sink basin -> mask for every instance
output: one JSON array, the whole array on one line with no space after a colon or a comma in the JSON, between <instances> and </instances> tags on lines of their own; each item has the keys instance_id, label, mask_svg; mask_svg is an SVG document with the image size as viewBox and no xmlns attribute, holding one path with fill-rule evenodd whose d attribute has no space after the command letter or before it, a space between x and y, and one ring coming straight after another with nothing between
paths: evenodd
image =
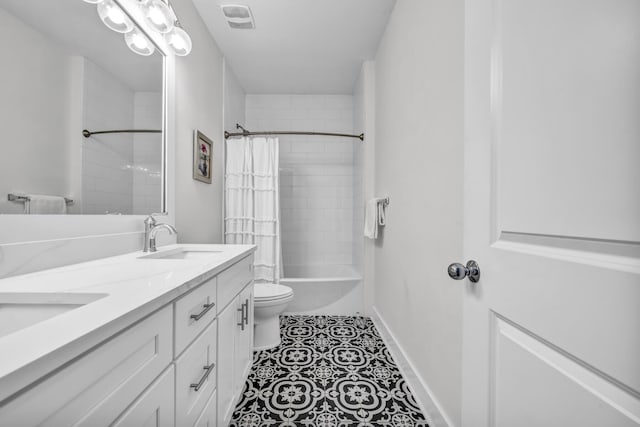
<instances>
[{"instance_id":1,"label":"sink basin","mask_svg":"<svg viewBox=\"0 0 640 427\"><path fill-rule=\"evenodd\" d=\"M217 256L219 256L224 252L214 250L198 249L185 247L183 248L178 248L167 251L163 251L139 257L141 259L155 259L178 260L200 260L213 259Z\"/></svg>"},{"instance_id":2,"label":"sink basin","mask_svg":"<svg viewBox=\"0 0 640 427\"><path fill-rule=\"evenodd\" d=\"M107 296L107 294L67 293L30 293L8 292L0 292L0 338L14 332L83 306L90 303Z\"/></svg>"}]
</instances>

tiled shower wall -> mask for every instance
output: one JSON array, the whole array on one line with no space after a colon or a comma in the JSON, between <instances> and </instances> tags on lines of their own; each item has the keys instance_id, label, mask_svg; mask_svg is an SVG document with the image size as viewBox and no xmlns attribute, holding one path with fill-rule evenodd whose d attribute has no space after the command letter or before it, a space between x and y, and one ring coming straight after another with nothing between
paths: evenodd
<instances>
[{"instance_id":1,"label":"tiled shower wall","mask_svg":"<svg viewBox=\"0 0 640 427\"><path fill-rule=\"evenodd\" d=\"M149 214L161 211L161 202L160 198L161 190L162 140L162 135L154 133L139 133L134 135L133 160L132 170L133 178L133 214ZM135 92L134 97L134 125L136 129L162 129L162 94L158 92Z\"/></svg>"},{"instance_id":2,"label":"tiled shower wall","mask_svg":"<svg viewBox=\"0 0 640 427\"><path fill-rule=\"evenodd\" d=\"M353 205L354 187L353 144L362 143L356 139L321 136L293 136L281 135L280 140L280 196L283 257L285 273L287 277L287 266L332 265L351 265L353 261ZM246 95L246 127L251 130L319 131L343 133L353 133L353 97L348 95Z\"/></svg>"},{"instance_id":3,"label":"tiled shower wall","mask_svg":"<svg viewBox=\"0 0 640 427\"><path fill-rule=\"evenodd\" d=\"M82 160L82 205L84 214L148 214L161 211L161 172L162 138L161 134L124 134L95 135L83 141ZM83 124L86 129L101 130L135 128L140 129L162 129L162 94L155 92L133 92L119 80L90 61L85 60L84 87Z\"/></svg>"},{"instance_id":4,"label":"tiled shower wall","mask_svg":"<svg viewBox=\"0 0 640 427\"><path fill-rule=\"evenodd\" d=\"M133 134L119 134L95 135L83 141L82 152L82 201L84 214L96 214L115 213L128 214L132 212L133 202L133 179L131 171L127 166L133 164ZM89 60L85 60L84 83L83 128L91 130L132 129L134 114L134 93L126 86L110 74Z\"/></svg>"}]
</instances>

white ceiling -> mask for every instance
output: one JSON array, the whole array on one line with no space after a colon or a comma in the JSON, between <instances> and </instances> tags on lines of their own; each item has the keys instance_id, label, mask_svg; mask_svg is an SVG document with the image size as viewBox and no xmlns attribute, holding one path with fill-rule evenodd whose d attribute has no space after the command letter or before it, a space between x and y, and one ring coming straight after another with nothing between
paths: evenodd
<instances>
[{"instance_id":1,"label":"white ceiling","mask_svg":"<svg viewBox=\"0 0 640 427\"><path fill-rule=\"evenodd\" d=\"M250 94L351 94L362 63L365 59L373 59L380 39L396 0L193 0L200 14L246 92ZM257 27L253 30L230 29L219 7L223 4L243 4L250 7Z\"/></svg>"},{"instance_id":2,"label":"white ceiling","mask_svg":"<svg viewBox=\"0 0 640 427\"><path fill-rule=\"evenodd\" d=\"M123 35L113 32L102 23L97 13L96 5L77 0L0 0L0 7L7 11L60 45L62 49L70 53L84 56L117 77L133 91L160 91L162 87L162 56L157 52L149 57L140 56L129 50L124 41Z\"/></svg>"}]
</instances>

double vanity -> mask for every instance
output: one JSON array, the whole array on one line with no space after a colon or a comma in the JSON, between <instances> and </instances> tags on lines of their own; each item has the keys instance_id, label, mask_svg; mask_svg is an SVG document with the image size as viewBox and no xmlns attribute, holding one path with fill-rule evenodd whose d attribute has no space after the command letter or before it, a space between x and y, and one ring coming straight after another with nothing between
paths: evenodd
<instances>
[{"instance_id":1,"label":"double vanity","mask_svg":"<svg viewBox=\"0 0 640 427\"><path fill-rule=\"evenodd\" d=\"M138 252L0 280L0 425L15 426L49 425L180 426L227 426L252 363L253 323L253 245L171 245L150 254Z\"/></svg>"}]
</instances>

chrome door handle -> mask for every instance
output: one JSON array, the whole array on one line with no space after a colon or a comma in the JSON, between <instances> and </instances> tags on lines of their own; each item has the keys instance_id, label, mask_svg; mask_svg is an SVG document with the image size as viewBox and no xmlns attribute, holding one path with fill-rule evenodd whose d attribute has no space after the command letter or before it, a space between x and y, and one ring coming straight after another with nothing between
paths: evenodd
<instances>
[{"instance_id":1,"label":"chrome door handle","mask_svg":"<svg viewBox=\"0 0 640 427\"><path fill-rule=\"evenodd\" d=\"M248 326L249 316L249 299L246 299L244 304L243 305L245 309L243 319L244 323Z\"/></svg>"},{"instance_id":2,"label":"chrome door handle","mask_svg":"<svg viewBox=\"0 0 640 427\"><path fill-rule=\"evenodd\" d=\"M475 260L469 260L466 265L466 266L459 263L453 263L448 266L448 273L451 278L455 280L461 280L468 276L470 281L474 283L478 282L480 278L480 270L479 266Z\"/></svg>"},{"instance_id":3,"label":"chrome door handle","mask_svg":"<svg viewBox=\"0 0 640 427\"><path fill-rule=\"evenodd\" d=\"M193 315L190 316L190 318L195 320L196 321L200 320L207 312L215 306L215 303L211 302L213 303L205 304L203 305L203 309L200 313Z\"/></svg>"},{"instance_id":4,"label":"chrome door handle","mask_svg":"<svg viewBox=\"0 0 640 427\"><path fill-rule=\"evenodd\" d=\"M211 373L214 367L215 367L215 363L210 363L212 364L202 367L205 371L204 375L201 378L198 383L194 383L190 384L190 388L193 388L197 393Z\"/></svg>"}]
</instances>

